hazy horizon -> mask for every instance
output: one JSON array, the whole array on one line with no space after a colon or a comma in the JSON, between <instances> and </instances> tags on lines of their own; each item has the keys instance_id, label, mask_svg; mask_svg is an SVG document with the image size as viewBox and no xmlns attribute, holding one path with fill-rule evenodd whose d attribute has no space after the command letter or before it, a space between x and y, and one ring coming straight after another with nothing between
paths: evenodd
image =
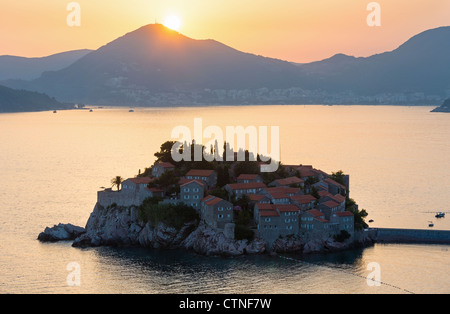
<instances>
[{"instance_id":1,"label":"hazy horizon","mask_svg":"<svg viewBox=\"0 0 450 314\"><path fill-rule=\"evenodd\" d=\"M9 55L27 57L43 57L67 51L83 49L95 50L116 38L147 24L164 21L169 15L176 15L181 21L179 32L193 39L213 39L241 51L298 63L306 63L326 59L338 53L359 57L365 57L375 54L393 50L413 36L426 30L449 25L450 11L450 2L443 0L434 0L426 2L399 0L394 3L384 0L377 1L381 8L381 26L369 27L365 21L370 13L367 9L368 1L363 3L353 0L343 0L338 3L328 0L312 3L301 1L284 0L275 4L268 2L258 3L232 0L225 3L207 3L197 0L186 3L182 1L151 1L135 0L134 5L108 4L98 1L78 0L81 10L81 25L73 27L67 25L66 20L69 13L66 3L61 3L55 0L50 0L45 3L34 1L25 5L16 1L7 1L2 8L3 15L0 21L0 28L5 31L0 34L0 39L3 44L0 50L0 55Z\"/></svg>"}]
</instances>

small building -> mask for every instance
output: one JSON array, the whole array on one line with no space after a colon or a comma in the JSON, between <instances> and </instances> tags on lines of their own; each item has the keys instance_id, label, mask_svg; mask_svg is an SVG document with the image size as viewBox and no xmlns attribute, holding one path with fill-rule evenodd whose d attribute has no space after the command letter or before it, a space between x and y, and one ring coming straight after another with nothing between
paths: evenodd
<instances>
[{"instance_id":1,"label":"small building","mask_svg":"<svg viewBox=\"0 0 450 314\"><path fill-rule=\"evenodd\" d=\"M270 198L263 194L249 194L248 196L251 204L255 205L256 204L270 204L271 202Z\"/></svg>"},{"instance_id":2,"label":"small building","mask_svg":"<svg viewBox=\"0 0 450 314\"><path fill-rule=\"evenodd\" d=\"M213 170L191 169L185 176L186 179L193 180L200 180L206 183L208 188L214 187L217 183L217 173Z\"/></svg>"},{"instance_id":3,"label":"small building","mask_svg":"<svg viewBox=\"0 0 450 314\"><path fill-rule=\"evenodd\" d=\"M329 220L326 220L324 213L316 209L312 209L305 212L301 214L300 223L300 235L307 241L313 239L327 239L335 233L330 226Z\"/></svg>"},{"instance_id":4,"label":"small building","mask_svg":"<svg viewBox=\"0 0 450 314\"><path fill-rule=\"evenodd\" d=\"M175 169L175 167L172 163L168 162L158 162L160 163L155 163L152 168L152 176L158 178L164 173L167 171L170 171Z\"/></svg>"},{"instance_id":5,"label":"small building","mask_svg":"<svg viewBox=\"0 0 450 314\"><path fill-rule=\"evenodd\" d=\"M227 184L224 188L229 194L230 195L234 195L238 197L243 196L241 195L257 194L261 192L266 186L264 183L260 182L250 182L248 183L239 183Z\"/></svg>"},{"instance_id":6,"label":"small building","mask_svg":"<svg viewBox=\"0 0 450 314\"><path fill-rule=\"evenodd\" d=\"M201 217L204 222L209 226L214 229L219 229L223 230L226 224L233 222L233 204L225 200L215 196L207 196L201 200Z\"/></svg>"},{"instance_id":7,"label":"small building","mask_svg":"<svg viewBox=\"0 0 450 314\"><path fill-rule=\"evenodd\" d=\"M302 211L306 211L314 208L317 201L317 200L314 196L310 195L295 195L290 197L292 205L293 204L295 204L299 206Z\"/></svg>"},{"instance_id":8,"label":"small building","mask_svg":"<svg viewBox=\"0 0 450 314\"><path fill-rule=\"evenodd\" d=\"M253 217L256 224L258 224L260 213L260 212L265 211L275 211L276 209L276 205L268 203L257 203L259 204L255 204L253 211L254 217Z\"/></svg>"},{"instance_id":9,"label":"small building","mask_svg":"<svg viewBox=\"0 0 450 314\"><path fill-rule=\"evenodd\" d=\"M331 218L331 222L338 224L338 231L344 230L350 234L351 238L353 238L354 234L354 214L348 211L343 211L341 212L335 212Z\"/></svg>"},{"instance_id":10,"label":"small building","mask_svg":"<svg viewBox=\"0 0 450 314\"><path fill-rule=\"evenodd\" d=\"M258 174L240 174L237 179L237 183L252 183L263 182L263 181L262 177Z\"/></svg>"},{"instance_id":11,"label":"small building","mask_svg":"<svg viewBox=\"0 0 450 314\"><path fill-rule=\"evenodd\" d=\"M140 177L136 178L131 178L127 179L122 182L122 191L127 192L136 191L142 189L144 189L152 180L151 178L147 177Z\"/></svg>"},{"instance_id":12,"label":"small building","mask_svg":"<svg viewBox=\"0 0 450 314\"><path fill-rule=\"evenodd\" d=\"M325 195L319 199L319 203L324 203L328 201L333 201L339 204L338 209L338 211L344 211L345 209L346 198L343 196L339 194L333 195L329 193Z\"/></svg>"},{"instance_id":13,"label":"small building","mask_svg":"<svg viewBox=\"0 0 450 314\"><path fill-rule=\"evenodd\" d=\"M196 180L190 180L180 185L180 202L181 202L189 206L191 206L199 212L201 208L201 201L204 197L204 195L206 188L206 183L202 181Z\"/></svg>"},{"instance_id":14,"label":"small building","mask_svg":"<svg viewBox=\"0 0 450 314\"><path fill-rule=\"evenodd\" d=\"M335 181L330 178L328 178L323 181L328 185L328 192L334 195L339 194L346 195L347 191L345 186Z\"/></svg>"},{"instance_id":15,"label":"small building","mask_svg":"<svg viewBox=\"0 0 450 314\"><path fill-rule=\"evenodd\" d=\"M339 211L339 206L341 205L337 202L333 200L329 200L331 201L327 201L318 205L317 208L319 210L324 214L326 219L329 220L331 216L335 213Z\"/></svg>"}]
</instances>

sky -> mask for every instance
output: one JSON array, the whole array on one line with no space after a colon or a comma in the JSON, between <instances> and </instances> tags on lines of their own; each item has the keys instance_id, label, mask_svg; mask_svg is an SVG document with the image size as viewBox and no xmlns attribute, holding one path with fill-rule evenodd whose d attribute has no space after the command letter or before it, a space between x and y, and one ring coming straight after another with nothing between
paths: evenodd
<instances>
[{"instance_id":1,"label":"sky","mask_svg":"<svg viewBox=\"0 0 450 314\"><path fill-rule=\"evenodd\" d=\"M357 57L366 56L393 50L413 36L425 30L442 26L450 26L450 0L444 0L284 0L82 0L1 0L0 19L0 55L12 55L28 57L39 57L76 49L96 49L119 37L140 27L155 22L163 23L168 15L177 15L181 22L179 32L194 39L214 39L241 51L289 61L302 63L320 60L330 57L337 53L343 53ZM78 3L80 10L80 26L68 26L67 17L75 11L67 11L67 5L72 2ZM379 12L380 26L369 26L367 20L368 16ZM379 4L379 11L368 10L368 5L373 2Z\"/></svg>"}]
</instances>

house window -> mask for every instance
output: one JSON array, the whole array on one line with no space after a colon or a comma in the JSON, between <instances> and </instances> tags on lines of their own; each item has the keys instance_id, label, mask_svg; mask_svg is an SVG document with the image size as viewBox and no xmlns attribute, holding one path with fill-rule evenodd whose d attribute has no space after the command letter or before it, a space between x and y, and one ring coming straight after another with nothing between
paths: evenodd
<instances>
[{"instance_id":1,"label":"house window","mask_svg":"<svg viewBox=\"0 0 450 314\"><path fill-rule=\"evenodd\" d=\"M199 199L199 196L198 195L194 195L193 198L194 199Z\"/></svg>"},{"instance_id":2,"label":"house window","mask_svg":"<svg viewBox=\"0 0 450 314\"><path fill-rule=\"evenodd\" d=\"M194 187L193 192L199 192L199 188L195 188Z\"/></svg>"},{"instance_id":3,"label":"house window","mask_svg":"<svg viewBox=\"0 0 450 314\"><path fill-rule=\"evenodd\" d=\"M218 207L218 211L223 211L223 207Z\"/></svg>"},{"instance_id":4,"label":"house window","mask_svg":"<svg viewBox=\"0 0 450 314\"><path fill-rule=\"evenodd\" d=\"M184 195L184 199L189 199L189 195Z\"/></svg>"},{"instance_id":5,"label":"house window","mask_svg":"<svg viewBox=\"0 0 450 314\"><path fill-rule=\"evenodd\" d=\"M288 217L286 220L285 218L285 223L289 223L291 221Z\"/></svg>"},{"instance_id":6,"label":"house window","mask_svg":"<svg viewBox=\"0 0 450 314\"><path fill-rule=\"evenodd\" d=\"M265 218L264 222L265 221L266 222L270 222L271 220L271 218Z\"/></svg>"},{"instance_id":7,"label":"house window","mask_svg":"<svg viewBox=\"0 0 450 314\"><path fill-rule=\"evenodd\" d=\"M185 192L189 192L189 188L184 188L183 191Z\"/></svg>"},{"instance_id":8,"label":"house window","mask_svg":"<svg viewBox=\"0 0 450 314\"><path fill-rule=\"evenodd\" d=\"M223 219L223 214L218 214L218 218L219 220Z\"/></svg>"}]
</instances>

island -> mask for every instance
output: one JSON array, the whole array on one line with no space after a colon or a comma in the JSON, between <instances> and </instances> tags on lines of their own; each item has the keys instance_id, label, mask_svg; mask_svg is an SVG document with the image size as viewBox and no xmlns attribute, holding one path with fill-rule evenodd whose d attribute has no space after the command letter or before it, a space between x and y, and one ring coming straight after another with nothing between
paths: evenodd
<instances>
[{"instance_id":1,"label":"island","mask_svg":"<svg viewBox=\"0 0 450 314\"><path fill-rule=\"evenodd\" d=\"M440 106L432 110L431 112L439 112L450 113L450 98L446 100L445 100L443 104Z\"/></svg>"},{"instance_id":2,"label":"island","mask_svg":"<svg viewBox=\"0 0 450 314\"><path fill-rule=\"evenodd\" d=\"M364 230L368 227L364 220L368 213L364 209L359 210L357 203L349 196L349 176L342 171L329 174L310 165L279 165L277 172L261 172L260 167L263 163L259 157L254 161L250 161L249 152L245 151L246 160L241 161L184 161L174 162L171 156L171 149L175 142L166 141L155 155L156 159L153 165L139 172L135 177L124 179L118 175L111 180L111 187L98 191L97 202L82 233L78 229L75 237L69 236L61 224L53 228L61 230L65 240L73 240L72 247L119 246L137 246L158 249L186 249L205 255L234 256L246 254L274 254L282 252L300 252L304 253L337 251L362 246L371 245L373 241ZM48 229L38 238L42 241L57 241L49 234L58 234L57 230Z\"/></svg>"}]
</instances>

